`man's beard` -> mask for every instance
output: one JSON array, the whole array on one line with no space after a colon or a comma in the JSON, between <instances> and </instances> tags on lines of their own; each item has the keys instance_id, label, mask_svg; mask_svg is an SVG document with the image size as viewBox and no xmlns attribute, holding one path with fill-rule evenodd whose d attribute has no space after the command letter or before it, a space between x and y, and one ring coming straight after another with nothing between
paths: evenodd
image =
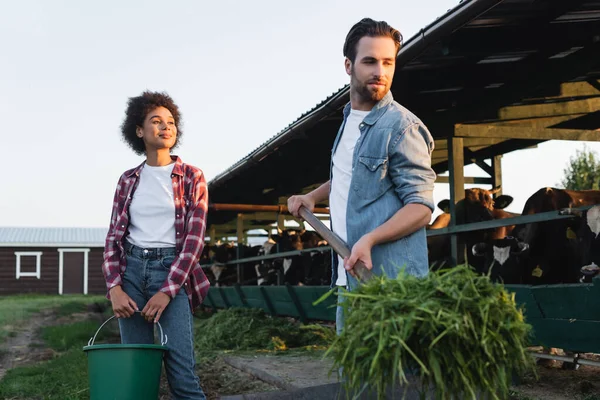
<instances>
[{"instance_id":1,"label":"man's beard","mask_svg":"<svg viewBox=\"0 0 600 400\"><path fill-rule=\"evenodd\" d=\"M378 102L386 95L390 88L386 85L383 89L375 90L369 89L368 84L364 84L360 81L358 79L352 70L351 81L351 85L355 92L360 96L363 101L370 101L375 103Z\"/></svg>"}]
</instances>

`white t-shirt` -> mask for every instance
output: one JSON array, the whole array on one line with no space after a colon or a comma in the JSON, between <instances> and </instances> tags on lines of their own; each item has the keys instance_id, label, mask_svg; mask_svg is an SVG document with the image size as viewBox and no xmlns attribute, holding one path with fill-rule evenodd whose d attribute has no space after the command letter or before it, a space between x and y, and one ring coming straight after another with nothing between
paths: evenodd
<instances>
[{"instance_id":1,"label":"white t-shirt","mask_svg":"<svg viewBox=\"0 0 600 400\"><path fill-rule=\"evenodd\" d=\"M129 210L130 220L128 242L143 248L174 247L176 243L175 226L175 206L171 174L175 164L173 163L165 166L151 166L144 164L140 173L139 182L132 199Z\"/></svg>"},{"instance_id":2,"label":"white t-shirt","mask_svg":"<svg viewBox=\"0 0 600 400\"><path fill-rule=\"evenodd\" d=\"M329 197L330 216L335 233L346 242L347 238L346 213L349 193L352 175L352 167L353 155L356 143L360 136L359 125L370 111L362 111L352 109L346 121L342 135L337 147L333 156L333 162L330 198ZM335 284L339 286L347 286L346 272L343 265L343 259L338 255L338 276Z\"/></svg>"}]
</instances>

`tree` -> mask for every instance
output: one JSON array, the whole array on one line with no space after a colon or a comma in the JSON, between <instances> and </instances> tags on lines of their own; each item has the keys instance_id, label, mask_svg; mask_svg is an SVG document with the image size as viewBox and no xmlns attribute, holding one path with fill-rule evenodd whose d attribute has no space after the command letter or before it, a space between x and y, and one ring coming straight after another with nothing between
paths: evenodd
<instances>
[{"instance_id":1,"label":"tree","mask_svg":"<svg viewBox=\"0 0 600 400\"><path fill-rule=\"evenodd\" d=\"M582 151L577 150L575 158L571 156L569 164L565 170L564 168L564 177L561 184L565 189L575 190L600 189L600 158L597 153L588 149L585 145Z\"/></svg>"}]
</instances>

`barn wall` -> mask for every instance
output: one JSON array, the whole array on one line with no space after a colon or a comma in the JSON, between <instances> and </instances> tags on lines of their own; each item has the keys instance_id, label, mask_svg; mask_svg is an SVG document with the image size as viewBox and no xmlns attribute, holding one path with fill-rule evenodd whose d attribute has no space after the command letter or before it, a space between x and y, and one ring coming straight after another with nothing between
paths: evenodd
<instances>
[{"instance_id":1,"label":"barn wall","mask_svg":"<svg viewBox=\"0 0 600 400\"><path fill-rule=\"evenodd\" d=\"M58 247L0 247L0 295L28 293L58 294L59 282L59 256ZM105 284L101 268L103 256L103 248L90 248L88 263L88 294L105 294ZM41 259L40 280L36 277L21 277L16 280L16 265L17 257L14 252L42 252ZM25 267L27 272L32 271L35 264L35 257L31 257L31 261L21 256L23 272ZM64 248L75 248L69 245Z\"/></svg>"}]
</instances>

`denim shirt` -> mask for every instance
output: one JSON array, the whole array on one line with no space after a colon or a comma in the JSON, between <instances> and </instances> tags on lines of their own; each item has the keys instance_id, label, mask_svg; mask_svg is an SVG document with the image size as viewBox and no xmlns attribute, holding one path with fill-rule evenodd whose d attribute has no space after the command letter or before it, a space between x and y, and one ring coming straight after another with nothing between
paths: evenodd
<instances>
[{"instance_id":1,"label":"denim shirt","mask_svg":"<svg viewBox=\"0 0 600 400\"><path fill-rule=\"evenodd\" d=\"M412 203L422 204L434 211L433 190L436 175L431 166L431 153L434 147L434 140L425 126L416 116L393 100L392 93L388 92L374 107L359 126L360 135L354 150L352 165L352 175L348 198L346 218L347 228L347 243L350 248L365 234L372 231L387 221L399 210L406 205ZM374 273L379 276L384 272L387 276L395 278L403 267L409 275L425 276L429 269L425 227L399 240L384 243L374 246L371 253ZM350 113L351 107L348 103L343 111L344 120L339 130L332 149L332 159L343 132L346 121ZM332 287L336 283L338 258L333 253L332 268L333 266ZM348 274L348 284L351 290L358 282ZM334 163L330 162L330 180Z\"/></svg>"}]
</instances>

